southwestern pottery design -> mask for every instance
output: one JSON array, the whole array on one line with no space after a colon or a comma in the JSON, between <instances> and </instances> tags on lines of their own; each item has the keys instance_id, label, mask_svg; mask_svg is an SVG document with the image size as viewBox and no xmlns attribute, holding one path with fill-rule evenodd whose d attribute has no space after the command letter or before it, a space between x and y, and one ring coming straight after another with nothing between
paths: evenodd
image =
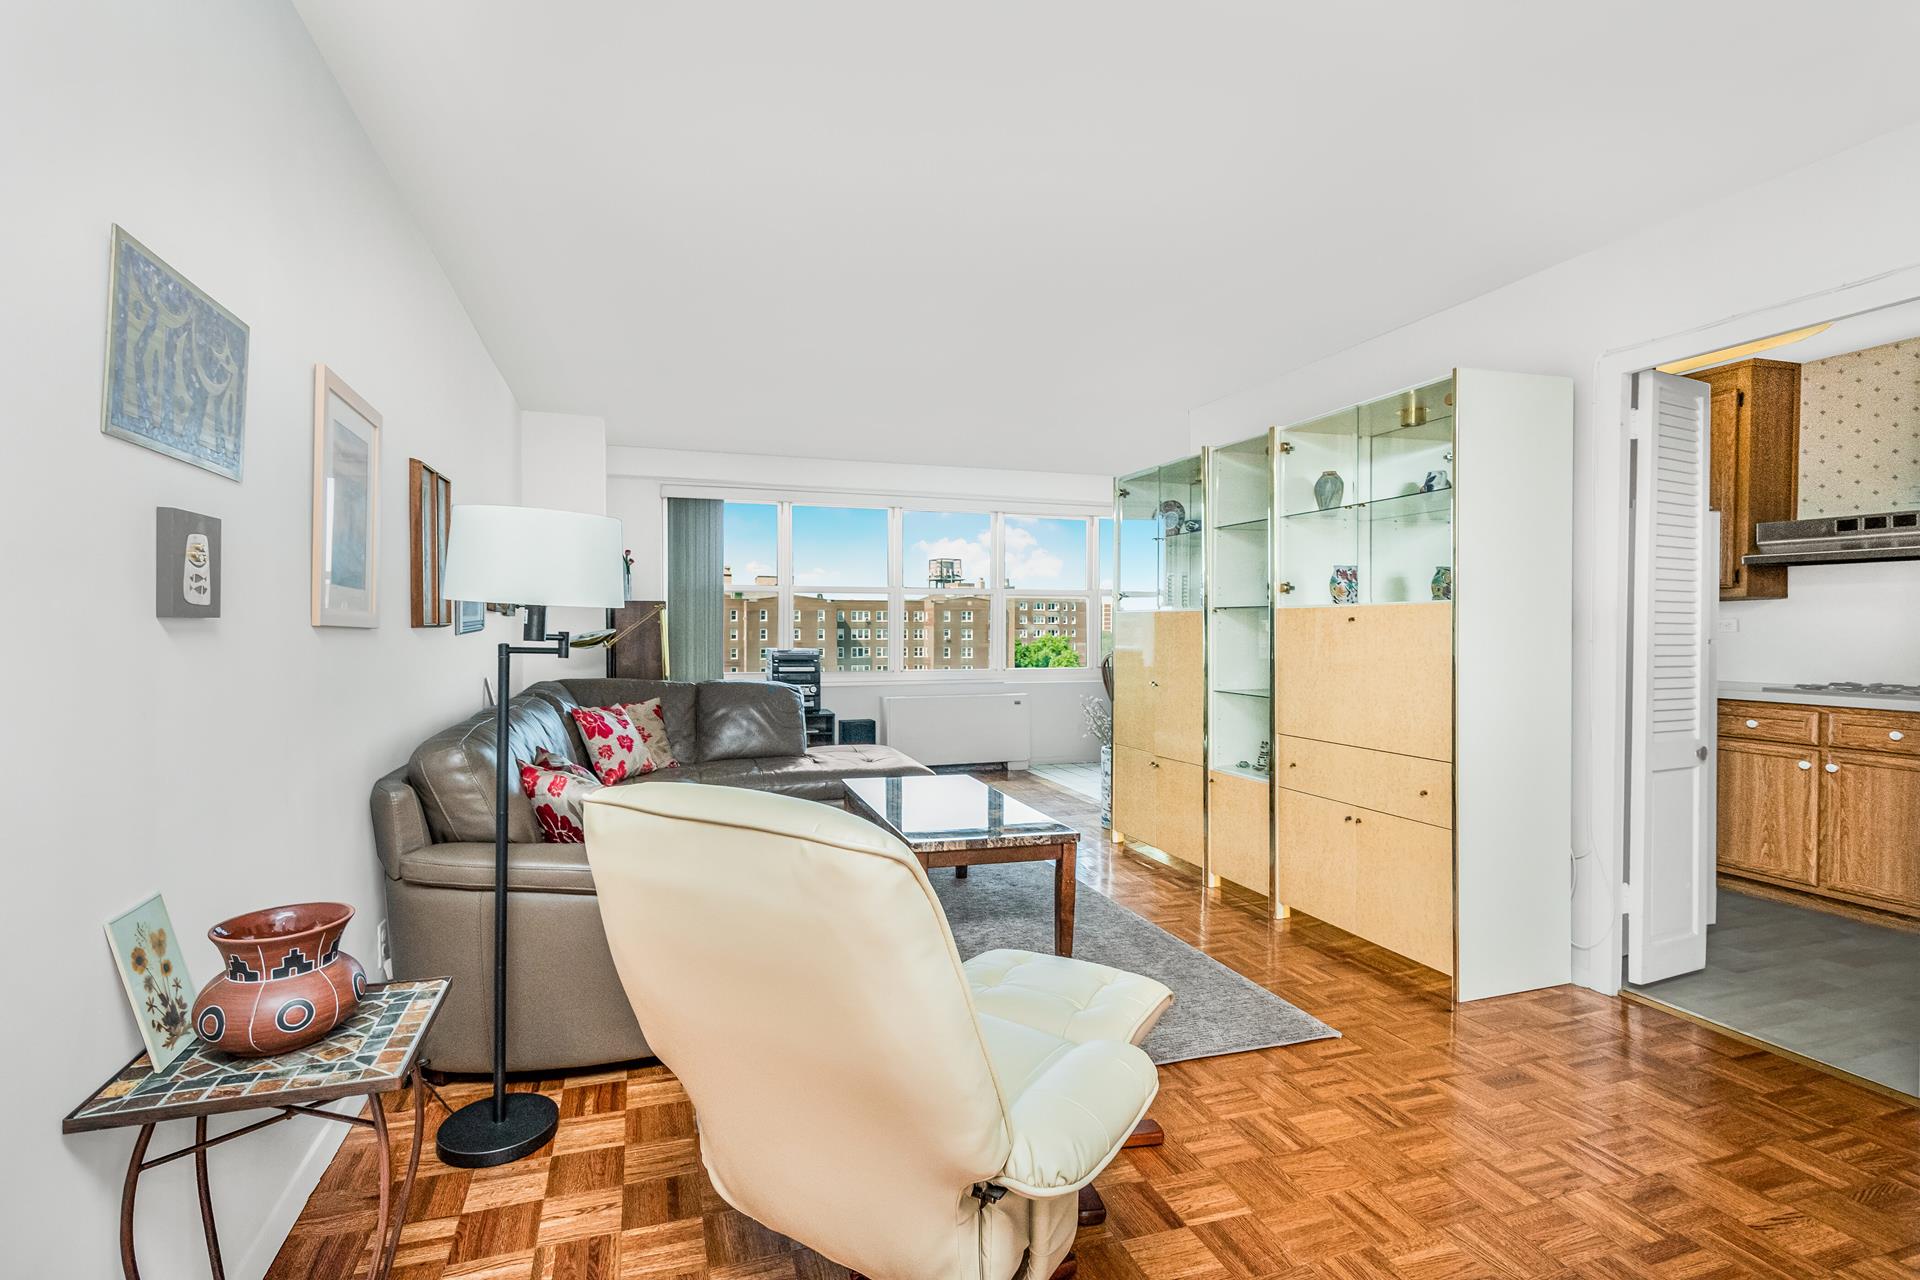
<instances>
[{"instance_id":1,"label":"southwestern pottery design","mask_svg":"<svg viewBox=\"0 0 1920 1280\"><path fill-rule=\"evenodd\" d=\"M342 903L306 903L270 908L235 917L214 926L207 934L221 954L227 968L201 991L193 1010L193 1026L205 1043L237 1056L267 1056L303 1047L327 1035L349 1015L366 990L366 978L359 963L339 949L341 938L355 911Z\"/></svg>"}]
</instances>

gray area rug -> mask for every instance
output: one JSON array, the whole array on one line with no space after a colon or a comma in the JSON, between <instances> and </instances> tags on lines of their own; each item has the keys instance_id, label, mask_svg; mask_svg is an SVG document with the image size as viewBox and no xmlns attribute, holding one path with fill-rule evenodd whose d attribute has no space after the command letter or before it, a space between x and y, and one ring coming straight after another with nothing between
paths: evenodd
<instances>
[{"instance_id":1,"label":"gray area rug","mask_svg":"<svg viewBox=\"0 0 1920 1280\"><path fill-rule=\"evenodd\" d=\"M1163 1064L1337 1037L1341 1033L1171 935L1083 882L1077 888L1074 939L1075 957L1155 978L1175 992L1175 1001L1142 1046L1156 1063ZM998 947L1052 954L1053 868L1049 862L974 866L964 881L950 869L929 872L963 960Z\"/></svg>"}]
</instances>

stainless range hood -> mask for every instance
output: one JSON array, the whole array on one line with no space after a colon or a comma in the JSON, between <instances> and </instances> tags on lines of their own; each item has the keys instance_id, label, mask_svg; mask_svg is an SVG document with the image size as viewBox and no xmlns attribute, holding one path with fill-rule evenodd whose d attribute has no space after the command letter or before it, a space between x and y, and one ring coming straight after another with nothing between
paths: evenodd
<instances>
[{"instance_id":1,"label":"stainless range hood","mask_svg":"<svg viewBox=\"0 0 1920 1280\"><path fill-rule=\"evenodd\" d=\"M1755 527L1758 553L1743 556L1743 564L1754 566L1835 563L1920 559L1920 510L1759 523Z\"/></svg>"}]
</instances>

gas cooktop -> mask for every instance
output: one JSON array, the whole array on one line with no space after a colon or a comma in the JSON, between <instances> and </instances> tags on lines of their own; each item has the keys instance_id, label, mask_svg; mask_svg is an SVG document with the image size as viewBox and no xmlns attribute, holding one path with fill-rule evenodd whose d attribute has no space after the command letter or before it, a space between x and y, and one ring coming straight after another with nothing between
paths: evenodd
<instances>
[{"instance_id":1,"label":"gas cooktop","mask_svg":"<svg viewBox=\"0 0 1920 1280\"><path fill-rule=\"evenodd\" d=\"M1822 683L1800 683L1789 685L1768 685L1762 687L1768 692L1802 692L1849 696L1911 699L1920 701L1920 685L1878 682L1864 684L1847 680Z\"/></svg>"}]
</instances>

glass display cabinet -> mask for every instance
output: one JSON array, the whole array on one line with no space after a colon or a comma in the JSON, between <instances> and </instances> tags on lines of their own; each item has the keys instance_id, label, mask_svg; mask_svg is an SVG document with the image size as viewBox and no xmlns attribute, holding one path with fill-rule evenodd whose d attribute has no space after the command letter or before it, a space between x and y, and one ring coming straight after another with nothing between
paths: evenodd
<instances>
[{"instance_id":1,"label":"glass display cabinet","mask_svg":"<svg viewBox=\"0 0 1920 1280\"><path fill-rule=\"evenodd\" d=\"M1278 596L1281 607L1450 600L1453 566L1454 379L1448 378L1277 431L1276 487L1279 522Z\"/></svg>"},{"instance_id":2,"label":"glass display cabinet","mask_svg":"<svg viewBox=\"0 0 1920 1280\"><path fill-rule=\"evenodd\" d=\"M1453 978L1456 999L1473 999L1566 981L1571 947L1566 900L1571 762L1571 383L1565 378L1459 369L1449 376L1275 431L1275 910L1304 912ZM1456 450L1467 465L1469 504L1456 502Z\"/></svg>"},{"instance_id":3,"label":"glass display cabinet","mask_svg":"<svg viewBox=\"0 0 1920 1280\"><path fill-rule=\"evenodd\" d=\"M1205 862L1205 698L1204 667L1207 490L1204 457L1194 455L1122 477L1116 484L1117 558L1114 628L1113 827L1117 837L1198 867Z\"/></svg>"},{"instance_id":4,"label":"glass display cabinet","mask_svg":"<svg viewBox=\"0 0 1920 1280\"><path fill-rule=\"evenodd\" d=\"M1271 898L1273 865L1271 838L1273 723L1273 608L1272 573L1274 469L1272 431L1247 440L1207 450L1207 656L1208 874Z\"/></svg>"}]
</instances>

